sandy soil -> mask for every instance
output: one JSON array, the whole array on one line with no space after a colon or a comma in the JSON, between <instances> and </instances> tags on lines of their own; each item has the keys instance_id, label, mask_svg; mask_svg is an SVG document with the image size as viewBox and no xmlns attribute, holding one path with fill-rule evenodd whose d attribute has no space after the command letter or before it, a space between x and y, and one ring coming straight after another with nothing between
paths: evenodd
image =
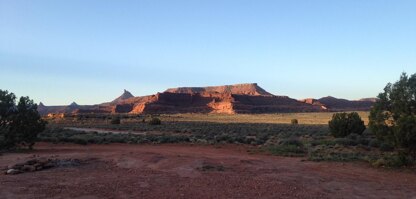
<instances>
[{"instance_id":1,"label":"sandy soil","mask_svg":"<svg viewBox=\"0 0 416 199\"><path fill-rule=\"evenodd\" d=\"M42 143L36 145L36 150L28 153L8 153L0 156L0 168L35 157L63 158L77 158L83 162L80 166L53 168L48 170L12 175L0 174L0 198L82 198L86 199L101 198L251 198L416 198L416 173L407 171L395 171L370 168L364 164L352 163L308 162L298 158L290 158L253 154L247 154L245 146L226 145L219 147L170 144L160 145L130 145L126 144L94 145L83 146L70 144L61 144L57 145Z\"/></svg>"}]
</instances>

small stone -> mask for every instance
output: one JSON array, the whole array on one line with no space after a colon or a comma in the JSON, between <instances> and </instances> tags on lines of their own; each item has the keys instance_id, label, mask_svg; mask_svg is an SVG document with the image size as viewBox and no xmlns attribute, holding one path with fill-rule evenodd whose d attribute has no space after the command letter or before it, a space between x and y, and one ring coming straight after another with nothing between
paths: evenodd
<instances>
[{"instance_id":1,"label":"small stone","mask_svg":"<svg viewBox=\"0 0 416 199\"><path fill-rule=\"evenodd\" d=\"M21 171L16 169L10 169L8 170L7 170L6 174L13 175L21 173Z\"/></svg>"}]
</instances>

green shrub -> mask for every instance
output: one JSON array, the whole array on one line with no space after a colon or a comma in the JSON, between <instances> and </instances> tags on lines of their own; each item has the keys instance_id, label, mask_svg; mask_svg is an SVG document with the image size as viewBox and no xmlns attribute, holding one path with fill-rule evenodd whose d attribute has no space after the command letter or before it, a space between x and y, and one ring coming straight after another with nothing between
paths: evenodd
<instances>
[{"instance_id":1,"label":"green shrub","mask_svg":"<svg viewBox=\"0 0 416 199\"><path fill-rule=\"evenodd\" d=\"M260 134L256 136L256 140L255 140L257 145L260 145L266 143L270 136L270 135L266 133L261 133L263 134Z\"/></svg>"},{"instance_id":2,"label":"green shrub","mask_svg":"<svg viewBox=\"0 0 416 199\"><path fill-rule=\"evenodd\" d=\"M332 146L336 144L334 140L322 139L318 140L313 140L310 142L311 146L316 146L320 145L327 146Z\"/></svg>"},{"instance_id":3,"label":"green shrub","mask_svg":"<svg viewBox=\"0 0 416 199\"><path fill-rule=\"evenodd\" d=\"M398 152L400 153L387 154L382 157L372 161L370 161L371 165L377 167L385 167L396 168L411 165L414 163L413 157L412 159L406 152Z\"/></svg>"},{"instance_id":4,"label":"green shrub","mask_svg":"<svg viewBox=\"0 0 416 199\"><path fill-rule=\"evenodd\" d=\"M378 99L371 110L369 118L369 125L371 129L380 141L389 143L397 149L403 149L416 160L416 97L415 99L416 91L416 74L414 74L409 77L404 72L398 81L393 84L388 83L384 89L384 92L378 95Z\"/></svg>"},{"instance_id":5,"label":"green shrub","mask_svg":"<svg viewBox=\"0 0 416 199\"><path fill-rule=\"evenodd\" d=\"M155 117L156 118L152 118L149 122L150 125L160 125L161 124L161 120L160 119Z\"/></svg>"},{"instance_id":6,"label":"green shrub","mask_svg":"<svg viewBox=\"0 0 416 199\"><path fill-rule=\"evenodd\" d=\"M118 117L113 117L111 121L111 124L120 124L121 123L121 119Z\"/></svg>"},{"instance_id":7,"label":"green shrub","mask_svg":"<svg viewBox=\"0 0 416 199\"><path fill-rule=\"evenodd\" d=\"M363 160L367 157L366 156L360 153L356 153L338 152L331 152L323 151L315 150L317 151L313 151L308 154L308 160L313 161L330 161L343 162L352 161Z\"/></svg>"},{"instance_id":8,"label":"green shrub","mask_svg":"<svg viewBox=\"0 0 416 199\"><path fill-rule=\"evenodd\" d=\"M292 138L284 139L279 142L279 145L291 145L301 147L303 147L303 143L297 138L293 137Z\"/></svg>"},{"instance_id":9,"label":"green shrub","mask_svg":"<svg viewBox=\"0 0 416 199\"><path fill-rule=\"evenodd\" d=\"M274 155L291 156L304 156L306 152L306 150L303 144L299 139L295 137L291 137L291 138L284 139L280 141L279 141L278 145L274 145L270 146L267 148L270 153Z\"/></svg>"},{"instance_id":10,"label":"green shrub","mask_svg":"<svg viewBox=\"0 0 416 199\"><path fill-rule=\"evenodd\" d=\"M292 125L297 125L298 124L298 120L296 119L292 119L291 122Z\"/></svg>"},{"instance_id":11,"label":"green shrub","mask_svg":"<svg viewBox=\"0 0 416 199\"><path fill-rule=\"evenodd\" d=\"M335 137L345 137L353 133L360 135L361 135L366 128L360 116L355 112L351 112L353 113L336 113L332 116L332 120L330 121L329 122L329 127L331 134Z\"/></svg>"},{"instance_id":12,"label":"green shrub","mask_svg":"<svg viewBox=\"0 0 416 199\"><path fill-rule=\"evenodd\" d=\"M231 135L225 134L221 134L223 135L215 136L215 140L216 142L220 142L233 143L234 140L233 137L229 136Z\"/></svg>"},{"instance_id":13,"label":"green shrub","mask_svg":"<svg viewBox=\"0 0 416 199\"><path fill-rule=\"evenodd\" d=\"M167 135L164 135L157 137L157 141L155 142L162 143L175 143L188 142L191 140L188 137L184 136L179 136Z\"/></svg>"},{"instance_id":14,"label":"green shrub","mask_svg":"<svg viewBox=\"0 0 416 199\"><path fill-rule=\"evenodd\" d=\"M24 146L31 149L35 143L37 138L37 135L45 129L46 123L40 116L37 110L37 105L28 97L20 97L19 101L16 104L16 98L14 94L7 91L0 90L0 149L8 149L16 147Z\"/></svg>"}]
</instances>

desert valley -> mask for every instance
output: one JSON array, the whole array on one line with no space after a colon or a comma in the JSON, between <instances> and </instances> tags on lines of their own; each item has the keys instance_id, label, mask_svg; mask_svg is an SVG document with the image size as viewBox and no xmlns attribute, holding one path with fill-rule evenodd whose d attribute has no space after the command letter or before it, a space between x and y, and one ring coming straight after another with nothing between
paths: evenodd
<instances>
[{"instance_id":1,"label":"desert valley","mask_svg":"<svg viewBox=\"0 0 416 199\"><path fill-rule=\"evenodd\" d=\"M326 0L197 0L109 0L0 0L0 199L276 199L342 199L416 199L416 1L406 0L383 1L377 0L330 1Z\"/></svg>"},{"instance_id":2,"label":"desert valley","mask_svg":"<svg viewBox=\"0 0 416 199\"><path fill-rule=\"evenodd\" d=\"M127 91L112 101L95 105L79 105L75 103L65 106L46 106L40 102L37 110L47 122L47 128L37 136L37 143L34 150L1 154L0 166L5 172L0 179L0 193L5 198L188 198L394 198L411 198L416 192L416 174L413 169L391 170L395 163L389 159L395 155L393 148L379 142L369 128L360 134L352 134L345 137L333 137L327 123L339 112L357 112L363 119L363 124L368 125L369 111L378 100L371 98L353 101L331 97L298 100L285 96L275 96L255 84L238 84L212 87L188 87L168 89L164 92L148 96L136 97Z\"/></svg>"}]
</instances>

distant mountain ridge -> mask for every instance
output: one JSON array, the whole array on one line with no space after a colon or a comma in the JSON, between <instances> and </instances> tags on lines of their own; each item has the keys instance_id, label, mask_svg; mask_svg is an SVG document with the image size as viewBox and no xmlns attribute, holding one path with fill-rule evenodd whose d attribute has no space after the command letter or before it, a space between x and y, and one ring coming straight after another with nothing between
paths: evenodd
<instances>
[{"instance_id":1,"label":"distant mountain ridge","mask_svg":"<svg viewBox=\"0 0 416 199\"><path fill-rule=\"evenodd\" d=\"M316 105L320 105L331 111L368 111L376 100L378 99L376 98L363 98L359 100L350 100L332 97L333 96L329 96L318 99L308 98L309 99L299 100L305 103Z\"/></svg>"},{"instance_id":2,"label":"distant mountain ridge","mask_svg":"<svg viewBox=\"0 0 416 199\"><path fill-rule=\"evenodd\" d=\"M153 95L136 97L126 90L118 97L112 101L95 105L78 105L75 102L67 106L47 106L39 103L38 110L42 115L53 114L116 114L121 113L140 114L144 113L148 114L159 113L223 113L227 114L250 113L268 113L291 112L310 112L333 111L350 111L369 110L374 102L375 98L366 98L355 101L335 98L330 96L317 99L310 98L302 100L298 100L285 96L276 96L266 91L255 83L239 84L218 86L198 87L187 87L171 88L161 93L157 93Z\"/></svg>"}]
</instances>

